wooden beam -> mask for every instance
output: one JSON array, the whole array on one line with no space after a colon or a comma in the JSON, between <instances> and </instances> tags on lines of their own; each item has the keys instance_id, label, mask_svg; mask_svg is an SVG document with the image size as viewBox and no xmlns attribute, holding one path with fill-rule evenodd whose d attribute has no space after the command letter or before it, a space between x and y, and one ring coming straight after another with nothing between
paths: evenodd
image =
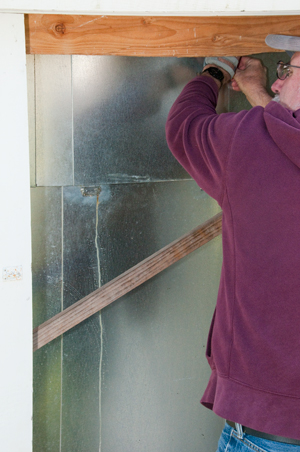
<instances>
[{"instance_id":1,"label":"wooden beam","mask_svg":"<svg viewBox=\"0 0 300 452\"><path fill-rule=\"evenodd\" d=\"M111 16L61 15L45 15L31 14L26 17L27 54L65 54L98 55L151 56L167 57L171 56L182 57L235 55L239 56L273 51L265 44L264 39L268 33L295 35L300 35L300 16L264 16L182 17L162 17Z\"/></svg>"},{"instance_id":2,"label":"wooden beam","mask_svg":"<svg viewBox=\"0 0 300 452\"><path fill-rule=\"evenodd\" d=\"M140 285L171 265L214 238L220 234L222 229L222 213L220 213L194 229L189 233L176 240L133 267L116 278L66 309L33 330L33 351L35 351L89 317Z\"/></svg>"}]
</instances>

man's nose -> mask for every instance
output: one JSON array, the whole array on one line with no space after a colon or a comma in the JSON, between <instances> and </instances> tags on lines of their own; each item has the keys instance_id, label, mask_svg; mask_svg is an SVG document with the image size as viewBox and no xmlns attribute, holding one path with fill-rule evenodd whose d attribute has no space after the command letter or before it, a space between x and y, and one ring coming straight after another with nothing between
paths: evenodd
<instances>
[{"instance_id":1,"label":"man's nose","mask_svg":"<svg viewBox=\"0 0 300 452\"><path fill-rule=\"evenodd\" d=\"M282 87L284 80L277 79L272 85L271 88L272 92L276 93L280 93L280 91Z\"/></svg>"}]
</instances>

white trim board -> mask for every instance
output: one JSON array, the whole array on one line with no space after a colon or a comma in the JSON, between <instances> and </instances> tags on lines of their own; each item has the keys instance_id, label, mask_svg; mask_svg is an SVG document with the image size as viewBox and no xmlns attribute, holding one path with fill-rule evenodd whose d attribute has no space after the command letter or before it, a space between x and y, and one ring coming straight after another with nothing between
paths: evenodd
<instances>
[{"instance_id":1,"label":"white trim board","mask_svg":"<svg viewBox=\"0 0 300 452\"><path fill-rule=\"evenodd\" d=\"M23 13L73 14L118 15L204 15L212 16L217 15L266 15L289 14L299 14L300 10L296 0L255 0L162 0L127 0L125 3L124 0L62 0L30 0L0 0L0 12Z\"/></svg>"},{"instance_id":2,"label":"white trim board","mask_svg":"<svg viewBox=\"0 0 300 452\"><path fill-rule=\"evenodd\" d=\"M1 436L0 443L2 451L17 451L28 452L32 450L32 322L30 203L29 158L27 104L26 63L24 25L24 16L20 14L0 14L0 96L1 100L0 115L0 198L1 212L0 235L0 305L1 309L0 324L1 360L0 391L1 408L0 413Z\"/></svg>"}]
</instances>

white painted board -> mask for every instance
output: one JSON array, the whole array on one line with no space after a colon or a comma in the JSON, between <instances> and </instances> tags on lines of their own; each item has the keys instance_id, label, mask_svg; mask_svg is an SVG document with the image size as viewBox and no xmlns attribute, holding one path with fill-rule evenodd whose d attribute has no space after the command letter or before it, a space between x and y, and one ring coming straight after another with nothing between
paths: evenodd
<instances>
[{"instance_id":1,"label":"white painted board","mask_svg":"<svg viewBox=\"0 0 300 452\"><path fill-rule=\"evenodd\" d=\"M212 0L133 0L92 0L42 0L4 0L0 0L0 11L9 12L52 13L84 14L131 15L217 15L246 15L252 14L256 15L285 14L299 14L300 9L299 4L296 0Z\"/></svg>"},{"instance_id":2,"label":"white painted board","mask_svg":"<svg viewBox=\"0 0 300 452\"><path fill-rule=\"evenodd\" d=\"M24 29L24 18L22 14L0 14L0 137L0 211L1 215L0 230L0 307L1 311L0 322L1 361L0 390L1 407L0 412L0 448L4 451L16 451L29 452L32 448L32 428L31 424L32 410L32 339L31 256L30 207L29 191L30 187L27 106L26 66Z\"/></svg>"}]
</instances>

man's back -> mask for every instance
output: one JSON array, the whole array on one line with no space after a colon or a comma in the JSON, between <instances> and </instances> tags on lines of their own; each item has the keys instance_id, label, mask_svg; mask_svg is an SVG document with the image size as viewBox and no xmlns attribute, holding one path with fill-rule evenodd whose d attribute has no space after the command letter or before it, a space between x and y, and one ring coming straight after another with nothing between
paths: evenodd
<instances>
[{"instance_id":1,"label":"man's back","mask_svg":"<svg viewBox=\"0 0 300 452\"><path fill-rule=\"evenodd\" d=\"M189 83L173 106L167 124L167 135L169 146L174 155L204 190L218 201L223 210L223 250L224 258L218 299L207 347L207 357L213 372L201 402L222 417L270 434L300 439L299 421L300 417L300 337L299 333L300 315L299 303L300 285L300 198L300 110L294 113L273 102L269 103L266 108L256 107L248 112L218 115L214 112L217 96L217 86L213 80L207 77L200 77Z\"/></svg>"}]
</instances>

